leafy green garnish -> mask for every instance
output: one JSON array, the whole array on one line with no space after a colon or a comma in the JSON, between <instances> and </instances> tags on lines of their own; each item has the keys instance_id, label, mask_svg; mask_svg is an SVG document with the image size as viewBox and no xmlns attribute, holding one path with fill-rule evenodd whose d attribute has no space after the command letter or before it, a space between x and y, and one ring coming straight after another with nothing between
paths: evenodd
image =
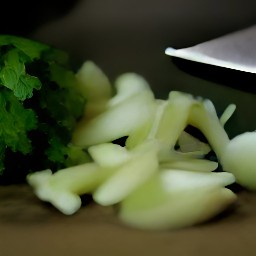
<instances>
[{"instance_id":1,"label":"leafy green garnish","mask_svg":"<svg viewBox=\"0 0 256 256\"><path fill-rule=\"evenodd\" d=\"M29 39L14 36L10 35L1 35L0 38L0 47L5 46L12 47L18 49L26 55L31 60L40 58L43 51L46 51L50 50L51 47L45 44L39 43L41 42L32 41Z\"/></svg>"},{"instance_id":2,"label":"leafy green garnish","mask_svg":"<svg viewBox=\"0 0 256 256\"><path fill-rule=\"evenodd\" d=\"M31 152L31 145L30 140L27 136L27 132L31 130L36 128L37 124L36 116L33 110L29 109L25 109L22 105L17 99L11 92L6 90L2 90L0 94L0 144L4 145L10 148L13 152L19 151L25 154Z\"/></svg>"},{"instance_id":3,"label":"leafy green garnish","mask_svg":"<svg viewBox=\"0 0 256 256\"><path fill-rule=\"evenodd\" d=\"M1 84L13 91L14 94L18 99L23 100L32 97L33 93L33 89L40 89L42 84L38 78L34 76L32 76L26 73L25 63L22 60L19 55L19 51L16 49L12 49L2 56L2 60L4 64L0 72L0 78Z\"/></svg>"},{"instance_id":4,"label":"leafy green garnish","mask_svg":"<svg viewBox=\"0 0 256 256\"><path fill-rule=\"evenodd\" d=\"M7 182L11 182L15 181L15 168L10 158L19 157L19 162L20 166L26 166L29 172L40 170L49 166L54 170L66 166L69 150L68 146L70 142L73 129L84 108L85 100L80 94L76 86L76 79L73 71L69 65L69 59L66 53L42 43L19 37L7 35L0 35L0 174L1 172L0 183L5 181L5 175L9 177ZM25 179L25 174L21 177Z\"/></svg>"}]
</instances>

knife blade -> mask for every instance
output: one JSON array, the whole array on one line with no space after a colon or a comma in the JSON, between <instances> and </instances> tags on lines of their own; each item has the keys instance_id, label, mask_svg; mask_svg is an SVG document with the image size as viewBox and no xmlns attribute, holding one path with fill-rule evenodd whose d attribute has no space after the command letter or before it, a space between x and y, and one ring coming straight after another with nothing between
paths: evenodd
<instances>
[{"instance_id":1,"label":"knife blade","mask_svg":"<svg viewBox=\"0 0 256 256\"><path fill-rule=\"evenodd\" d=\"M197 62L232 69L252 73L256 73L256 25L237 31L231 33L196 45L191 47L179 49L175 49L169 46L165 51L166 54L175 57Z\"/></svg>"}]
</instances>

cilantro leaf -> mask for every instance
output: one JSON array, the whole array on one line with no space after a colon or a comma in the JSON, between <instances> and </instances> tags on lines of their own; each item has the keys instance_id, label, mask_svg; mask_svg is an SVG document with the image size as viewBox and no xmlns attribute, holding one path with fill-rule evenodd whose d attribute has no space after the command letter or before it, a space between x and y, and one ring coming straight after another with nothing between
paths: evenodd
<instances>
[{"instance_id":1,"label":"cilantro leaf","mask_svg":"<svg viewBox=\"0 0 256 256\"><path fill-rule=\"evenodd\" d=\"M32 148L31 147L31 142L27 136L27 132L35 129L37 125L36 116L33 110L29 109L25 109L22 105L17 99L11 92L6 90L2 90L0 94L0 137L1 145L3 142L6 146L11 148L13 152L19 151L25 154L31 152Z\"/></svg>"},{"instance_id":2,"label":"cilantro leaf","mask_svg":"<svg viewBox=\"0 0 256 256\"><path fill-rule=\"evenodd\" d=\"M26 70L25 65L21 60L19 52L19 50L15 49L13 49L9 51L3 56L2 57L2 61L4 62L4 66L2 68L0 72L0 80L2 85L12 90L13 91L15 96L21 100L32 97L33 93L33 89L37 89L37 90L41 88L41 83L39 79L26 73Z\"/></svg>"},{"instance_id":3,"label":"cilantro leaf","mask_svg":"<svg viewBox=\"0 0 256 256\"><path fill-rule=\"evenodd\" d=\"M32 40L26 38L9 35L0 35L0 47L3 46L10 45L14 47L12 48L18 49L21 51L32 60L35 59L39 59L41 56L42 52L46 51L50 49L50 46L47 45L40 42L39 42Z\"/></svg>"}]
</instances>

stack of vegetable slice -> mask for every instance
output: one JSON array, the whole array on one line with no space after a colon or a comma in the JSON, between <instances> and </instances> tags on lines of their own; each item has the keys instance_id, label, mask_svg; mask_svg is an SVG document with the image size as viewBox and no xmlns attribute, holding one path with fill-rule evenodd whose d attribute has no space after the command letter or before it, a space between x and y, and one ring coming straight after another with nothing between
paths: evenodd
<instances>
[{"instance_id":1,"label":"stack of vegetable slice","mask_svg":"<svg viewBox=\"0 0 256 256\"><path fill-rule=\"evenodd\" d=\"M248 188L255 188L256 183L255 174L255 161L256 149L250 146L255 142L256 138L255 132L246 133L230 141L224 129L224 125L235 109L233 105L229 106L219 119L211 101L207 99L196 98L189 94L175 91L171 91L167 100L156 99L146 80L139 75L132 73L124 74L117 78L114 91L108 79L100 69L93 63L88 60L81 68L76 75L81 93L87 96L87 105L84 117L77 126L73 135L73 145L86 150L91 158L91 162L60 170L52 175L51 169L32 174L27 177L28 182L33 188L38 197L53 204L57 208L65 214L74 214L81 206L80 195L87 193L92 194L94 201L103 206L118 204L118 214L123 221L137 228L152 229L166 229L186 227L208 220L226 208L236 200L236 195L226 187L235 181ZM184 130L191 125L198 129L206 137L206 142L201 141ZM216 156L225 171L217 172L218 163L208 159L207 155L212 149ZM249 145L252 152L248 154L239 154ZM125 141L123 145L119 145L115 142L122 137ZM245 155L247 155L247 165L241 164Z\"/></svg>"}]
</instances>

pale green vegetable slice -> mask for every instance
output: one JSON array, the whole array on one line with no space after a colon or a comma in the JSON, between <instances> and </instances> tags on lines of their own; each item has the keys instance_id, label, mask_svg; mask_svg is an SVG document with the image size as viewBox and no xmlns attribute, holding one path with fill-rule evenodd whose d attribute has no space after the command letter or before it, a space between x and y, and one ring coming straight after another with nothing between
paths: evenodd
<instances>
[{"instance_id":1,"label":"pale green vegetable slice","mask_svg":"<svg viewBox=\"0 0 256 256\"><path fill-rule=\"evenodd\" d=\"M156 110L154 114L154 120L150 122L151 128L146 127L145 132L141 128L135 135L131 133L132 137L127 139L127 147L132 148L136 143L136 139L140 141L153 139L157 139L164 149L173 149L181 134L187 125L187 121L189 113L190 108L196 101L192 96L192 95L176 91L172 91L169 95L168 100L156 100Z\"/></svg>"},{"instance_id":2,"label":"pale green vegetable slice","mask_svg":"<svg viewBox=\"0 0 256 256\"><path fill-rule=\"evenodd\" d=\"M201 154L201 156L203 156L209 153L211 150L210 146L208 144L201 141L195 137L184 131L183 131L180 136L178 140L178 144L180 148L180 151L184 153L187 152L197 152L197 154Z\"/></svg>"},{"instance_id":3,"label":"pale green vegetable slice","mask_svg":"<svg viewBox=\"0 0 256 256\"><path fill-rule=\"evenodd\" d=\"M49 181L49 185L57 189L64 189L80 195L93 191L98 185L108 177L113 174L115 170L112 168L101 168L95 163L85 163L87 164L79 165L60 170L52 175L52 177Z\"/></svg>"},{"instance_id":4,"label":"pale green vegetable slice","mask_svg":"<svg viewBox=\"0 0 256 256\"><path fill-rule=\"evenodd\" d=\"M201 130L209 142L217 156L219 161L222 166L223 170L233 173L236 177L236 181L244 187L251 190L256 190L256 162L255 158L256 154L255 150L256 136L256 132L245 132L230 140L223 126L218 117L214 107L209 101L205 100L192 107L189 117L189 123L194 126Z\"/></svg>"},{"instance_id":5,"label":"pale green vegetable slice","mask_svg":"<svg viewBox=\"0 0 256 256\"><path fill-rule=\"evenodd\" d=\"M77 76L81 86L86 92L86 88L89 92L88 101L84 118L77 126L73 136L73 143L78 146L87 147L91 145L112 141L121 137L130 135L132 133L139 127L144 127L150 118L154 116L155 102L154 96L147 81L140 75L133 73L126 73L118 77L115 83L116 91L117 91L116 95L111 98L107 90L109 84L107 79L99 68L90 62L86 62L78 73ZM97 87L96 81L101 85ZM90 109L92 105L92 111Z\"/></svg>"},{"instance_id":6,"label":"pale green vegetable slice","mask_svg":"<svg viewBox=\"0 0 256 256\"><path fill-rule=\"evenodd\" d=\"M187 121L189 113L190 107L196 102L191 95L183 93L176 91L172 91L169 95L168 104L164 108L157 130L154 137L159 140L162 144L167 145L171 148L174 148L179 137L187 125Z\"/></svg>"},{"instance_id":7,"label":"pale green vegetable slice","mask_svg":"<svg viewBox=\"0 0 256 256\"><path fill-rule=\"evenodd\" d=\"M108 78L103 72L94 62L90 61L85 61L76 74L77 84L79 89L81 93L87 101L86 103L84 116L88 119L92 118L102 112L107 108L107 104L113 93L112 87Z\"/></svg>"},{"instance_id":8,"label":"pale green vegetable slice","mask_svg":"<svg viewBox=\"0 0 256 256\"><path fill-rule=\"evenodd\" d=\"M237 182L248 189L252 190L256 190L256 131L252 132L247 132L239 135L232 139L226 147L221 157L222 161L223 169L231 172L235 175Z\"/></svg>"},{"instance_id":9,"label":"pale green vegetable slice","mask_svg":"<svg viewBox=\"0 0 256 256\"><path fill-rule=\"evenodd\" d=\"M102 167L114 167L119 165L122 164L129 159L130 155L126 148L116 144L110 143L102 143L104 144L95 145L88 148L88 151L93 160Z\"/></svg>"},{"instance_id":10,"label":"pale green vegetable slice","mask_svg":"<svg viewBox=\"0 0 256 256\"><path fill-rule=\"evenodd\" d=\"M151 91L150 87L147 81L141 76L135 73L124 73L117 78L114 85L116 89L117 93L108 103L108 106L111 107L122 102L126 99L135 95L140 92L147 90L147 91Z\"/></svg>"},{"instance_id":11,"label":"pale green vegetable slice","mask_svg":"<svg viewBox=\"0 0 256 256\"><path fill-rule=\"evenodd\" d=\"M99 168L98 164L92 163L84 164L60 170L56 173L52 174L51 170L47 170L31 174L27 176L27 181L33 188L35 193L41 200L49 202L53 205L64 214L69 215L75 213L81 206L81 201L80 196L87 193L91 193L95 188L115 171L115 169L107 168Z\"/></svg>"},{"instance_id":12,"label":"pale green vegetable slice","mask_svg":"<svg viewBox=\"0 0 256 256\"><path fill-rule=\"evenodd\" d=\"M231 184L235 182L235 178L233 174L225 172L203 172L193 171L181 170L169 169L165 169L161 171L160 178L163 185L167 191L171 192L191 190L201 188L206 188L218 186L220 187L224 187Z\"/></svg>"},{"instance_id":13,"label":"pale green vegetable slice","mask_svg":"<svg viewBox=\"0 0 256 256\"><path fill-rule=\"evenodd\" d=\"M230 104L224 111L220 118L220 123L224 126L226 123L230 118L232 116L236 109L236 105L234 104Z\"/></svg>"},{"instance_id":14,"label":"pale green vegetable slice","mask_svg":"<svg viewBox=\"0 0 256 256\"><path fill-rule=\"evenodd\" d=\"M91 102L92 101L107 100L111 98L112 94L112 87L109 80L105 74L103 72L94 62L90 61L87 61L83 63L83 64L80 68L76 74L76 77L78 82L78 86L82 94L87 100Z\"/></svg>"},{"instance_id":15,"label":"pale green vegetable slice","mask_svg":"<svg viewBox=\"0 0 256 256\"><path fill-rule=\"evenodd\" d=\"M131 149L137 146L147 140L149 140L154 139L161 119L165 108L167 106L168 102L167 100L161 100L157 99L156 101L155 99L155 112L149 117L147 122L143 123L143 125L142 126L138 126L130 135L127 139L125 144L128 149Z\"/></svg>"},{"instance_id":16,"label":"pale green vegetable slice","mask_svg":"<svg viewBox=\"0 0 256 256\"><path fill-rule=\"evenodd\" d=\"M146 122L147 122L148 118L153 114L155 110L154 97L151 91L146 90L139 93L123 101L123 102L108 109L93 119L88 122L84 122L80 123L77 128L74 132L73 139L73 143L78 146L83 146L85 147L101 143L110 142L117 139L122 137L127 136L139 126Z\"/></svg>"},{"instance_id":17,"label":"pale green vegetable slice","mask_svg":"<svg viewBox=\"0 0 256 256\"><path fill-rule=\"evenodd\" d=\"M210 172L216 170L218 166L218 163L213 161L211 161L204 159L186 158L182 158L184 159L180 159L164 162L161 163L161 167L164 168L176 169L193 171L206 172Z\"/></svg>"},{"instance_id":18,"label":"pale green vegetable slice","mask_svg":"<svg viewBox=\"0 0 256 256\"><path fill-rule=\"evenodd\" d=\"M190 124L196 127L197 128L204 134L208 141L210 145L216 154L219 160L221 157L222 153L229 142L229 138L220 121L215 110L215 109L212 104L209 100L205 100L200 102L199 102L192 107L189 115L188 122Z\"/></svg>"},{"instance_id":19,"label":"pale green vegetable slice","mask_svg":"<svg viewBox=\"0 0 256 256\"><path fill-rule=\"evenodd\" d=\"M166 229L174 229L186 227L201 223L213 217L222 211L236 200L236 195L231 190L218 186L205 187L189 189L174 191L166 186L166 179L164 183L160 173L143 185L121 202L119 212L120 219L125 223L136 228L157 230Z\"/></svg>"},{"instance_id":20,"label":"pale green vegetable slice","mask_svg":"<svg viewBox=\"0 0 256 256\"><path fill-rule=\"evenodd\" d=\"M121 202L125 198L133 191L140 186L149 179L152 175L158 171L158 165L157 152L155 148L151 148L147 149L149 147L145 145L145 149L142 145L142 148L133 152L129 160L119 167L118 171L102 184L97 188L93 194L93 199L98 203L102 205L112 205Z\"/></svg>"}]
</instances>

